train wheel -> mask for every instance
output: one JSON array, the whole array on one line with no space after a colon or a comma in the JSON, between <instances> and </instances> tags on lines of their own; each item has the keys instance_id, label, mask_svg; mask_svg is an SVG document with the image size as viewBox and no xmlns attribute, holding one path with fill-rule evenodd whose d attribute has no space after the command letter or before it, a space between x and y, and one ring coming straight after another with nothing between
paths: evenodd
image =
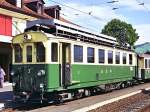
<instances>
[{"instance_id":1,"label":"train wheel","mask_svg":"<svg viewBox=\"0 0 150 112\"><path fill-rule=\"evenodd\" d=\"M84 93L85 97L87 97L91 96L91 91L89 90L85 90Z\"/></svg>"},{"instance_id":2,"label":"train wheel","mask_svg":"<svg viewBox=\"0 0 150 112\"><path fill-rule=\"evenodd\" d=\"M83 93L82 92L78 92L76 93L75 94L75 99L79 99L83 97Z\"/></svg>"},{"instance_id":3,"label":"train wheel","mask_svg":"<svg viewBox=\"0 0 150 112\"><path fill-rule=\"evenodd\" d=\"M125 84L123 83L119 86L122 86L120 87L121 89L125 88Z\"/></svg>"},{"instance_id":4,"label":"train wheel","mask_svg":"<svg viewBox=\"0 0 150 112\"><path fill-rule=\"evenodd\" d=\"M63 104L64 100L63 100L62 96L59 95L55 98L54 103L57 104Z\"/></svg>"}]
</instances>

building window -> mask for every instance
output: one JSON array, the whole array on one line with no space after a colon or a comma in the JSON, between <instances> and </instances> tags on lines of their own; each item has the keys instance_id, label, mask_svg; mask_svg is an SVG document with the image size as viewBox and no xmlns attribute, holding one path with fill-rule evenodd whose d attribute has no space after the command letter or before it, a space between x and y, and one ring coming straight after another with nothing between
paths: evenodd
<instances>
[{"instance_id":1,"label":"building window","mask_svg":"<svg viewBox=\"0 0 150 112\"><path fill-rule=\"evenodd\" d=\"M116 64L120 64L120 52L116 52L116 57L115 55L116 63Z\"/></svg>"},{"instance_id":2,"label":"building window","mask_svg":"<svg viewBox=\"0 0 150 112\"><path fill-rule=\"evenodd\" d=\"M99 63L105 63L105 51L101 49L98 50L99 54Z\"/></svg>"},{"instance_id":3,"label":"building window","mask_svg":"<svg viewBox=\"0 0 150 112\"><path fill-rule=\"evenodd\" d=\"M108 51L108 64L113 64L113 51Z\"/></svg>"},{"instance_id":4,"label":"building window","mask_svg":"<svg viewBox=\"0 0 150 112\"><path fill-rule=\"evenodd\" d=\"M59 15L59 10L56 10L55 14L56 12L56 19L57 19L61 18L59 17L60 13Z\"/></svg>"},{"instance_id":5,"label":"building window","mask_svg":"<svg viewBox=\"0 0 150 112\"><path fill-rule=\"evenodd\" d=\"M94 48L88 47L87 50L87 62L90 63L94 63Z\"/></svg>"},{"instance_id":6,"label":"building window","mask_svg":"<svg viewBox=\"0 0 150 112\"><path fill-rule=\"evenodd\" d=\"M127 64L126 63L127 54L125 53L123 53L123 64Z\"/></svg>"},{"instance_id":7,"label":"building window","mask_svg":"<svg viewBox=\"0 0 150 112\"><path fill-rule=\"evenodd\" d=\"M39 62L45 62L45 48L43 44L44 43L38 42L40 43L36 43L36 61Z\"/></svg>"},{"instance_id":8,"label":"building window","mask_svg":"<svg viewBox=\"0 0 150 112\"><path fill-rule=\"evenodd\" d=\"M32 62L32 46L27 46L26 49L27 55L26 53L27 62Z\"/></svg>"},{"instance_id":9,"label":"building window","mask_svg":"<svg viewBox=\"0 0 150 112\"><path fill-rule=\"evenodd\" d=\"M37 10L38 14L43 14L43 5L42 4L38 4L38 9Z\"/></svg>"},{"instance_id":10,"label":"building window","mask_svg":"<svg viewBox=\"0 0 150 112\"><path fill-rule=\"evenodd\" d=\"M21 8L22 6L22 0L16 0L16 3L17 7ZM13 0L11 0L11 1L12 1Z\"/></svg>"},{"instance_id":11,"label":"building window","mask_svg":"<svg viewBox=\"0 0 150 112\"><path fill-rule=\"evenodd\" d=\"M83 47L78 45L74 45L74 62L83 62Z\"/></svg>"},{"instance_id":12,"label":"building window","mask_svg":"<svg viewBox=\"0 0 150 112\"><path fill-rule=\"evenodd\" d=\"M54 62L58 62L58 44L56 43L52 43L51 46L51 61Z\"/></svg>"},{"instance_id":13,"label":"building window","mask_svg":"<svg viewBox=\"0 0 150 112\"><path fill-rule=\"evenodd\" d=\"M129 64L132 65L132 59L133 61L132 57L132 54L129 54Z\"/></svg>"},{"instance_id":14,"label":"building window","mask_svg":"<svg viewBox=\"0 0 150 112\"><path fill-rule=\"evenodd\" d=\"M22 62L22 47L21 49L20 45L14 45L14 52L15 62L18 63Z\"/></svg>"}]
</instances>

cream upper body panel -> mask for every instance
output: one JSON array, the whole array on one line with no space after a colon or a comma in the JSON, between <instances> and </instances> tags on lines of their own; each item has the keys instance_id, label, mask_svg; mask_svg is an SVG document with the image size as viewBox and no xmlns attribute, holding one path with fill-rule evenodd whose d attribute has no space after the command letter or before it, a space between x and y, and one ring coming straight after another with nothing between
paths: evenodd
<instances>
[{"instance_id":1,"label":"cream upper body panel","mask_svg":"<svg viewBox=\"0 0 150 112\"><path fill-rule=\"evenodd\" d=\"M100 63L98 61L98 50L101 49L105 50L105 63L101 64L104 65L112 65L121 66L121 65L125 66L129 66L129 54L133 55L132 56L132 66L136 66L137 65L136 60L137 60L137 56L136 56L135 52L127 50L119 49L114 47L110 47L102 45L92 44L94 43L89 43L78 40L74 40L67 38L56 36L54 35L41 32L27 32L22 34L21 34L14 37L12 41L13 44L20 44L20 46L25 46L30 43L42 42L46 50L46 57L45 55L46 60L45 63L59 63L60 61L60 57L59 59L60 53L60 44L63 43L69 43L71 46L71 63L74 64L87 64L96 65L100 65ZM78 62L74 62L74 45L78 45L83 46L83 62L79 63ZM51 48L51 44L53 43L57 43L58 45L58 62L52 62L51 59L51 55L52 53ZM94 48L94 57L95 55L94 63L87 63L87 48L90 47ZM113 62L112 64L108 64L108 51L113 51ZM115 53L118 52L120 53L120 64L115 64ZM122 60L123 53L125 53L127 54L126 59L127 60L127 64L121 64L123 63ZM33 55L35 55L35 51L34 53L33 51ZM36 63L35 59L34 62L35 63ZM35 56L33 57L36 58ZM34 45L33 46L34 48ZM25 52L24 53L25 55Z\"/></svg>"}]
</instances>

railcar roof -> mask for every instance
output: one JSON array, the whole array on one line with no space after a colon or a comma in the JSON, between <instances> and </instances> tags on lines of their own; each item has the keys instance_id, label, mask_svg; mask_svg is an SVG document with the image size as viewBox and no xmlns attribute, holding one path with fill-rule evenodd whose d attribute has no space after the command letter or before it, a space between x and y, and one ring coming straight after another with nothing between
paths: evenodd
<instances>
[{"instance_id":1,"label":"railcar roof","mask_svg":"<svg viewBox=\"0 0 150 112\"><path fill-rule=\"evenodd\" d=\"M98 33L97 35L97 32L92 31L87 28L80 26L78 26L71 24L66 23L55 19L53 19L53 21L55 24L56 25L61 26L65 25L63 26L69 29L70 29L74 30L72 29L76 30L89 34L94 35L100 37L102 37L116 41L116 38L102 34Z\"/></svg>"},{"instance_id":2,"label":"railcar roof","mask_svg":"<svg viewBox=\"0 0 150 112\"><path fill-rule=\"evenodd\" d=\"M39 25L43 25L52 26L56 28L56 29L63 30L75 33L77 33L88 36L92 36L92 38L97 38L95 39L99 38L102 38L106 40L110 40L111 41L116 42L116 38L102 34L98 34L94 32L93 32L90 30L86 28L79 26L78 26L71 24L67 23L54 19L42 19L33 21L27 23L27 28L31 28L33 26L38 24Z\"/></svg>"},{"instance_id":3,"label":"railcar roof","mask_svg":"<svg viewBox=\"0 0 150 112\"><path fill-rule=\"evenodd\" d=\"M135 46L135 52L139 54L144 54L149 53L150 55L150 42L148 42Z\"/></svg>"}]
</instances>

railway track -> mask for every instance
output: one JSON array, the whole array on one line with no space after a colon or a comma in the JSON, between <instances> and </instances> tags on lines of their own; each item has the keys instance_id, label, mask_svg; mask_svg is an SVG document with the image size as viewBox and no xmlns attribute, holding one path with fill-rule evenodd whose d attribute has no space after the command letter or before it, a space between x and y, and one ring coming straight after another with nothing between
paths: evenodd
<instances>
[{"instance_id":1,"label":"railway track","mask_svg":"<svg viewBox=\"0 0 150 112\"><path fill-rule=\"evenodd\" d=\"M150 112L150 105L146 107L145 107L138 112Z\"/></svg>"},{"instance_id":2,"label":"railway track","mask_svg":"<svg viewBox=\"0 0 150 112\"><path fill-rule=\"evenodd\" d=\"M145 108L150 105L150 99L142 101L141 101L137 103L130 106L126 106L128 107L121 112L134 112L143 111L144 112Z\"/></svg>"},{"instance_id":3,"label":"railway track","mask_svg":"<svg viewBox=\"0 0 150 112\"><path fill-rule=\"evenodd\" d=\"M127 97L129 98L122 99L118 101L114 102L110 104L105 105L96 109L94 109L88 112L146 112L146 109L149 112L150 112L150 107L149 109L150 103L150 90L143 90L142 93L137 94L133 96Z\"/></svg>"},{"instance_id":4,"label":"railway track","mask_svg":"<svg viewBox=\"0 0 150 112\"><path fill-rule=\"evenodd\" d=\"M113 98L117 98L120 96L134 92L138 90L138 91L142 89L150 87L150 83L145 83L147 84L143 84L132 87L127 88L119 90L118 90L104 94L102 94L85 98L77 100L70 101L58 106L59 105L51 104L42 104L44 105L38 104L27 104L29 105L24 104L16 105L12 108L5 109L3 112L23 112L21 111L40 112L42 111L47 112L68 112L75 111L81 108L90 106L91 105L108 100L112 99ZM119 100L110 104L107 104L103 106L90 111L89 112L110 112L129 112L133 110L133 112L136 112L138 109L139 111L140 112L146 112L141 110L143 109L141 108L145 109L143 108L148 109L146 108L150 102L150 95L149 91L144 91L144 90L140 93L136 94L131 97ZM139 102L140 101L142 102Z\"/></svg>"}]
</instances>

